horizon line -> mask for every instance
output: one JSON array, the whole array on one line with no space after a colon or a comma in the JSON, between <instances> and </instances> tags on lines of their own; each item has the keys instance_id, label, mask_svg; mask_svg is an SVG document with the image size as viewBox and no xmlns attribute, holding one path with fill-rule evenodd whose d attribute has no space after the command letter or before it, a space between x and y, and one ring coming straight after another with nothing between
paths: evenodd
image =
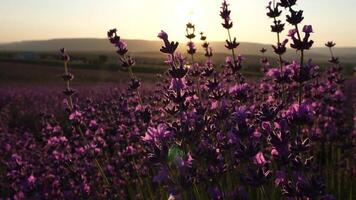
<instances>
[{"instance_id":1,"label":"horizon line","mask_svg":"<svg viewBox=\"0 0 356 200\"><path fill-rule=\"evenodd\" d=\"M88 39L97 39L99 40L108 39L104 37L65 37L63 38L54 38L38 39L34 39L22 40L6 42L0 42L0 45L7 45L16 43L31 42L49 41L58 40L69 40ZM132 40L140 41L157 42L162 40L156 39L145 39L133 38L129 38L127 39L123 38L124 41L134 41ZM237 42L243 43L247 43L265 45L272 45L272 43L263 43L247 41L239 41ZM356 48L356 46L337 46L333 48ZM209 42L225 42L225 40L213 40L211 41L206 41ZM314 48L327 48L323 45L321 46L315 45L317 46L311 47ZM182 41L176 40L181 44L183 44L187 42L188 41ZM201 39L197 41L194 42L196 43L202 43Z\"/></svg>"}]
</instances>

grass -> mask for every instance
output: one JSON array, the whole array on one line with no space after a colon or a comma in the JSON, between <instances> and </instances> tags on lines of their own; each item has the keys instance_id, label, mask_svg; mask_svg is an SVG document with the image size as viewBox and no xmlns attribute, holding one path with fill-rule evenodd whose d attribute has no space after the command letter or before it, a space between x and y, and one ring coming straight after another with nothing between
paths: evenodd
<instances>
[{"instance_id":1,"label":"grass","mask_svg":"<svg viewBox=\"0 0 356 200\"><path fill-rule=\"evenodd\" d=\"M58 66L58 67L47 65L42 65L25 63L11 62L0 62L0 85L57 85L63 85L63 81L61 77L63 73L63 68ZM83 69L72 67L71 72L75 75L75 79L72 84L86 84L90 83L94 84L99 83L121 83L126 82L130 79L125 72L107 70L93 69ZM149 73L143 73L147 69L137 71L137 75L144 81L153 82L155 77Z\"/></svg>"}]
</instances>

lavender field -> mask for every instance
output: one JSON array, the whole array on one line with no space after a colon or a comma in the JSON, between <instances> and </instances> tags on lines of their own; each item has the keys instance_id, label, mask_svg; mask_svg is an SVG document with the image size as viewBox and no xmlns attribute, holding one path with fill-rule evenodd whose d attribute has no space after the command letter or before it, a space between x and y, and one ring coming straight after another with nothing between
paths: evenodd
<instances>
[{"instance_id":1,"label":"lavender field","mask_svg":"<svg viewBox=\"0 0 356 200\"><path fill-rule=\"evenodd\" d=\"M208 34L196 31L196 25L190 22L186 26L187 45L178 44L166 31L160 31L157 36L162 45L157 50L167 59L160 61L165 64L164 73L156 74L135 71L136 61L119 28L107 31L108 42L116 49L116 58L120 65L120 72L80 69L72 67L70 49L58 47L58 59L64 66L59 68L5 61L0 62L0 77L4 77L0 84L0 200L81 199L99 199L206 200L272 200L276 199L297 200L352 200L356 198L355 186L356 180L355 150L356 138L356 78L351 74L346 74L342 66L342 57L338 58L334 51L336 42L325 41L325 47L331 53L324 66L319 66L305 56L313 46L313 25L306 25L302 10L296 6L297 0L283 0L270 2L266 7L267 16L272 23L271 32L276 35L276 42L270 50L274 56L272 61L265 48L259 49L259 72L254 74L245 72L246 57L239 53L240 44L232 30L234 26L231 15L233 7L224 0L219 12L226 39L225 47L230 53L222 64L214 61L214 50L209 41ZM285 56L287 49L297 52L291 60ZM200 41L204 60L196 58ZM187 48L186 52L178 52L179 45Z\"/></svg>"}]
</instances>

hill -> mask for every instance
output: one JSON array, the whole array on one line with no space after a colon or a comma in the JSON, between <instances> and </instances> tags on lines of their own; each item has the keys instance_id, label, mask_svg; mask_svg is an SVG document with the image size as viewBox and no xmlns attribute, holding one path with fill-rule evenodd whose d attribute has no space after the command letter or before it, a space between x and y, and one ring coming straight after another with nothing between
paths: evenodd
<instances>
[{"instance_id":1,"label":"hill","mask_svg":"<svg viewBox=\"0 0 356 200\"><path fill-rule=\"evenodd\" d=\"M54 39L50 40L28 41L15 42L11 43L4 44L0 44L0 50L5 51L23 51L38 52L57 51L59 48L64 47L71 51L82 52L99 52L114 51L114 49L110 43L106 39L90 38L79 38L77 39ZM124 40L127 42L130 52L136 53L139 52L158 52L162 44L162 41L136 40ZM239 48L242 54L257 54L259 49L263 47L268 48L270 45L256 43L242 42ZM225 42L210 42L211 46L213 47L215 52L220 53L225 53L229 52L224 48ZM180 51L185 51L185 43L180 43ZM197 45L199 49L201 45Z\"/></svg>"},{"instance_id":2,"label":"hill","mask_svg":"<svg viewBox=\"0 0 356 200\"><path fill-rule=\"evenodd\" d=\"M41 52L51 52L58 51L59 48L63 47L67 48L71 52L82 52L91 53L98 52L107 53L115 51L114 47L105 39L95 38L77 38L75 39L55 39L49 40L27 41L16 42L4 44L0 44L0 51ZM162 41L136 40L124 40L127 42L130 52L137 55L144 53L151 53L156 56L162 44ZM259 49L264 48L268 49L267 56L275 56L271 47L271 45L258 43L242 42L241 43L238 49L238 54L247 55L260 55ZM350 47L348 48L335 48L334 51L335 55L339 56L343 62L352 63L356 63L356 48ZM306 57L313 57L314 60L319 61L323 61L327 60L329 56L329 52L327 48L316 47L306 53ZM213 49L214 53L223 54L231 53L224 47L225 42L219 41L210 42ZM296 56L296 51L289 49L284 57L290 59ZM179 50L181 52L186 52L186 47L185 43L180 43ZM197 42L198 52L203 52L200 43Z\"/></svg>"}]
</instances>

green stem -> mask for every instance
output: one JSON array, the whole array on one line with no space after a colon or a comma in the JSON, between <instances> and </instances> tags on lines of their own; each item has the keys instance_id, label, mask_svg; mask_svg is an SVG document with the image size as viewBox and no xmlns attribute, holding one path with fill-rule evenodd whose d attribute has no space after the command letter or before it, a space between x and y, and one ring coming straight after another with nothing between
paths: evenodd
<instances>
[{"instance_id":1,"label":"green stem","mask_svg":"<svg viewBox=\"0 0 356 200\"><path fill-rule=\"evenodd\" d=\"M100 164L96 158L94 158L95 165L96 165L99 171L99 172L103 178L106 185L110 187L110 185L109 181L104 172ZM86 138L83 133L83 132L80 127L81 126L78 126L76 127L82 138L86 144L89 144L88 140ZM73 111L74 107L73 102L71 96L69 96L68 99L68 104L70 111ZM65 73L68 74L68 61L65 61L64 64ZM69 79L66 83L67 89L70 89L70 82Z\"/></svg>"},{"instance_id":2,"label":"green stem","mask_svg":"<svg viewBox=\"0 0 356 200\"><path fill-rule=\"evenodd\" d=\"M191 56L192 66L193 66L195 61L194 60L194 54L190 54ZM192 39L190 39L190 43L192 43Z\"/></svg>"},{"instance_id":3,"label":"green stem","mask_svg":"<svg viewBox=\"0 0 356 200\"><path fill-rule=\"evenodd\" d=\"M234 49L231 49L234 63L235 66L236 63L235 53ZM228 31L228 36L230 44L232 41L230 30L231 29L226 30Z\"/></svg>"},{"instance_id":4,"label":"green stem","mask_svg":"<svg viewBox=\"0 0 356 200\"><path fill-rule=\"evenodd\" d=\"M267 200L271 200L270 199L269 197L265 191L263 184L260 189L261 189L263 194Z\"/></svg>"},{"instance_id":5,"label":"green stem","mask_svg":"<svg viewBox=\"0 0 356 200\"><path fill-rule=\"evenodd\" d=\"M139 90L137 89L136 93L137 91L137 95L139 99L140 104L143 105L143 103ZM135 79L135 76L133 72L131 67L129 67L129 73L131 78L134 79Z\"/></svg>"},{"instance_id":6,"label":"green stem","mask_svg":"<svg viewBox=\"0 0 356 200\"><path fill-rule=\"evenodd\" d=\"M95 157L94 161L96 165L99 170L99 171L102 176L104 181L107 186L110 186L110 183L101 166L97 159Z\"/></svg>"}]
</instances>

